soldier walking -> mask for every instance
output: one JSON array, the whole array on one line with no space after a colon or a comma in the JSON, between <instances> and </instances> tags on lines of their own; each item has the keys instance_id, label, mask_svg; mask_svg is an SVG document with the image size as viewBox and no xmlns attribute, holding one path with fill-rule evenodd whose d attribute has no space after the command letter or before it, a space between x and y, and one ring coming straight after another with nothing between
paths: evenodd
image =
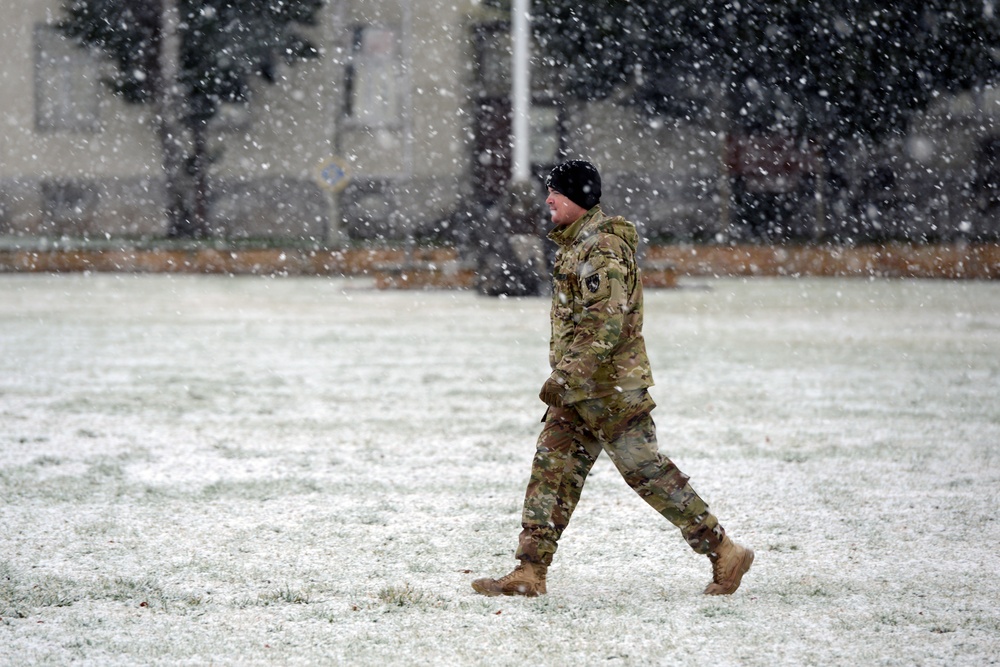
<instances>
[{"instance_id":1,"label":"soldier walking","mask_svg":"<svg viewBox=\"0 0 1000 667\"><path fill-rule=\"evenodd\" d=\"M713 577L704 594L723 595L735 593L754 558L753 551L732 541L704 501L690 486L687 476L658 451L654 424L649 412L656 406L646 390L654 384L642 334L643 302L641 279L635 255L639 237L634 225L621 217L607 217L600 208L601 180L597 168L589 162L574 159L556 166L547 179L547 203L554 227L549 236L558 246L553 279L550 352L551 374L541 389L540 398L548 406L537 445L522 511L522 527L516 552L519 563L510 573L498 579L483 578L472 581L473 590L484 595L521 595L531 597L546 593L546 573L578 501L586 479L601 451L606 451L629 486L679 530L691 549L711 559Z\"/></svg>"}]
</instances>

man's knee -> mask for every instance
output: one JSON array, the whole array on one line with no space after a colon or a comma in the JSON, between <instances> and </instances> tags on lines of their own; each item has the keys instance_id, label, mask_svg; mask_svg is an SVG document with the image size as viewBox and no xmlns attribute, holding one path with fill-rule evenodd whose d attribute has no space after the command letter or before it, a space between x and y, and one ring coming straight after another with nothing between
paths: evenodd
<instances>
[{"instance_id":1,"label":"man's knee","mask_svg":"<svg viewBox=\"0 0 1000 667\"><path fill-rule=\"evenodd\" d=\"M689 477L680 471L672 461L663 457L658 457L636 467L623 471L623 476L629 486L642 496L656 496L667 499L676 504L683 504L684 489L687 485Z\"/></svg>"}]
</instances>

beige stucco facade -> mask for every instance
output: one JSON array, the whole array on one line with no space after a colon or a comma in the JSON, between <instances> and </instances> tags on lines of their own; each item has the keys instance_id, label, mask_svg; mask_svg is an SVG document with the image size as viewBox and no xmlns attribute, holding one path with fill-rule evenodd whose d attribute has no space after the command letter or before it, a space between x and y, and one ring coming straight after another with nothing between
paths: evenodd
<instances>
[{"instance_id":1,"label":"beige stucco facade","mask_svg":"<svg viewBox=\"0 0 1000 667\"><path fill-rule=\"evenodd\" d=\"M505 15L477 0L329 0L319 13L319 25L303 30L322 51L320 59L278 69L275 85L255 82L250 105L225 108L212 125L208 143L212 154L210 223L217 237L307 241L321 244L434 236L448 225L464 224L497 199L481 166L510 148L502 129L491 125L509 91ZM162 160L153 109L125 104L99 82L113 64L68 43L53 27L61 15L62 0L16 0L0 3L0 45L4 58L0 84L0 237L161 237L167 231ZM788 221L800 238L831 236L852 241L899 233L930 239L981 233L1000 235L1000 106L1000 95L993 90L941 101L914 124L910 135L871 153L859 150L841 165L850 184L833 200L830 173L811 172ZM607 101L584 103L559 97L559 72L534 72L533 95L546 136L533 132L532 163L537 177L561 157L584 157L598 163L604 176L606 209L630 216L650 237L714 241L732 238L738 181L727 169L727 131L724 127L645 117L634 109ZM483 26L493 26L500 38L490 47L482 47Z\"/></svg>"},{"instance_id":2,"label":"beige stucco facade","mask_svg":"<svg viewBox=\"0 0 1000 667\"><path fill-rule=\"evenodd\" d=\"M472 57L468 31L479 4L473 1L401 0L333 0L320 10L318 27L302 29L323 51L320 59L280 68L274 86L257 81L247 108L226 108L214 124L208 141L217 158L211 168L213 222L222 234L240 236L297 236L332 242L349 226L391 217L397 227L415 226L448 214L461 195L470 160L468 94ZM163 173L152 108L125 104L96 80L113 65L70 44L51 27L60 16L61 0L21 0L0 5L5 67L0 70L0 154L0 234L62 234L161 235L166 223L162 212ZM375 54L366 75L388 87L388 104L374 111L350 109L349 69L364 57L358 37L368 30L381 31L389 51ZM73 127L50 127L41 119L54 71L39 60L74 61L57 75L77 79L67 97L77 103L94 95L93 119ZM348 177L334 184L322 177L322 166L342 166ZM368 85L355 70L353 86ZM375 93L368 101L381 106L385 100Z\"/></svg>"}]
</instances>

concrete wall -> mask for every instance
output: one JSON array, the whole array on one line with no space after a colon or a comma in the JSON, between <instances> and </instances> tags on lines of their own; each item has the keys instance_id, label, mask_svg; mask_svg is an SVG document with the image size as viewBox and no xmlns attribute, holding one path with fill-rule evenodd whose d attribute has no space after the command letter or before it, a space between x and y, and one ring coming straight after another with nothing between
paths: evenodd
<instances>
[{"instance_id":1,"label":"concrete wall","mask_svg":"<svg viewBox=\"0 0 1000 667\"><path fill-rule=\"evenodd\" d=\"M250 107L226 109L212 126L208 146L216 158L211 167L212 225L217 234L241 237L292 237L334 242L344 230L361 237L401 236L447 216L456 204L469 165L467 95L471 60L467 24L472 2L440 2L436 0L359 0L329 3L320 11L320 26L305 31L324 50L320 60L279 68L275 86L256 81ZM92 81L100 90L96 124L86 129L44 130L36 119L36 35L60 17L61 0L25 0L0 6L5 65L0 74L5 95L0 102L0 235L159 236L167 230L163 210L164 183L154 119L149 109L125 104ZM373 127L344 116L347 74L357 27L386 25L400 39L398 77L399 113L391 123ZM347 167L349 184L341 193L324 187L318 175L321 166L333 162ZM113 71L111 64L66 44L71 57L94 60L95 76Z\"/></svg>"},{"instance_id":2,"label":"concrete wall","mask_svg":"<svg viewBox=\"0 0 1000 667\"><path fill-rule=\"evenodd\" d=\"M305 32L324 50L321 59L292 67L279 65L276 85L257 82L247 109L227 108L213 125L208 144L217 158L211 168L212 226L219 235L244 238L291 238L323 243L354 239L398 239L434 233L438 223L470 207L474 142L475 59L471 39L474 23L501 17L474 0L331 0L320 12L320 25ZM22 0L0 4L0 47L5 51L0 83L0 235L119 237L156 237L166 233L160 148L151 111L116 99L97 82L113 65L70 46L63 47L80 71L92 69L91 79L75 83L100 89L93 118L70 129L46 129L36 99L49 81L39 80L35 65L39 40L53 42L49 27L60 17L61 0ZM944 239L1000 236L1000 146L992 157L983 152L984 142L1000 134L1000 94L994 91L943 100L916 123L910 135L869 154L857 146L839 166L851 187L848 196L830 200L822 174L816 192L799 193L790 222L797 234L851 241L900 237ZM593 159L604 173L606 209L633 218L651 238L727 240L739 232L721 175L724 141L711 127L647 119L627 108L601 102L585 105L567 102L563 115L567 154ZM389 29L396 37L398 113L380 123L349 114L349 83L353 81L358 28ZM319 167L340 164L350 173L337 190L324 186ZM889 169L892 185L882 188L876 170Z\"/></svg>"},{"instance_id":3,"label":"concrete wall","mask_svg":"<svg viewBox=\"0 0 1000 667\"><path fill-rule=\"evenodd\" d=\"M51 43L53 39L46 26L54 22L59 3L54 0L24 0L0 5L0 29L4 53L4 66L0 71L0 87L4 90L0 113L0 233L53 234L100 233L108 226L103 220L111 216L130 216L113 225L115 234L125 230L158 233L165 227L158 205L148 206L161 197L156 181L160 174L158 145L148 129L150 118L146 112L105 94L97 102L97 123L89 128L76 130L44 129L36 104L37 87L35 60L39 39ZM65 55L89 63L96 76L108 73L107 64L67 47ZM93 76L88 84L98 86Z\"/></svg>"},{"instance_id":4,"label":"concrete wall","mask_svg":"<svg viewBox=\"0 0 1000 667\"><path fill-rule=\"evenodd\" d=\"M722 144L717 135L705 128L652 121L633 110L606 101L587 105L576 105L567 116L566 129L572 153L593 160L601 168L604 182L604 209L630 217L650 235L689 238L696 233L715 234L721 225L718 219L718 194Z\"/></svg>"}]
</instances>

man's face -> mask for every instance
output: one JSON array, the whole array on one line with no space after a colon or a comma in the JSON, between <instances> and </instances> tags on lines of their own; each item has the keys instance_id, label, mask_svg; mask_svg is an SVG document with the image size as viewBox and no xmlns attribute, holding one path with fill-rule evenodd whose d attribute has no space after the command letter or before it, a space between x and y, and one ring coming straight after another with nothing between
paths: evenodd
<instances>
[{"instance_id":1,"label":"man's face","mask_svg":"<svg viewBox=\"0 0 1000 667\"><path fill-rule=\"evenodd\" d=\"M546 203L550 211L551 220L553 224L560 227L569 225L573 223L585 214L588 210L583 208L565 196L549 187Z\"/></svg>"}]
</instances>

